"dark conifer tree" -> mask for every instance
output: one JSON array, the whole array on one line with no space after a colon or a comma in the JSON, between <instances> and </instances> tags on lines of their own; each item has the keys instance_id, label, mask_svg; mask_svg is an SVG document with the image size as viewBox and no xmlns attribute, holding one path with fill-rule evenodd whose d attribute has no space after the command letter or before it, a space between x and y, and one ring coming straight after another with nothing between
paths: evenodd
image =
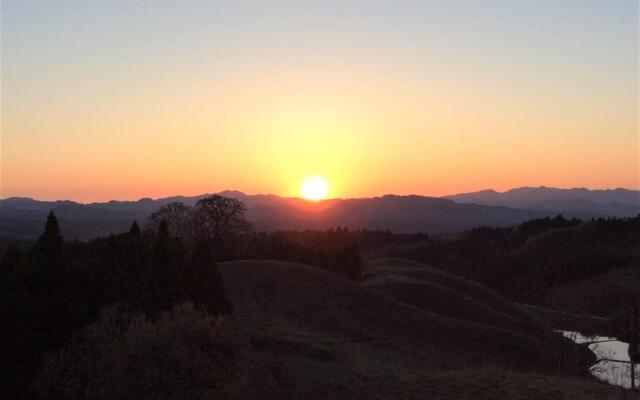
<instances>
[{"instance_id":1,"label":"dark conifer tree","mask_svg":"<svg viewBox=\"0 0 640 400\"><path fill-rule=\"evenodd\" d=\"M35 244L23 274L20 279L20 292L22 299L17 310L13 322L16 326L20 326L20 342L28 343L27 347L15 351L17 358L16 362L22 364L24 376L30 376L41 361L41 357L47 352L64 345L68 339L73 326L71 322L74 318L71 309L72 301L69 282L73 275L70 271L64 255L64 241L55 215L52 211L47 218L44 231Z\"/></svg>"},{"instance_id":2,"label":"dark conifer tree","mask_svg":"<svg viewBox=\"0 0 640 400\"><path fill-rule=\"evenodd\" d=\"M33 251L29 274L29 282L34 295L40 298L49 298L53 304L58 300L64 289L62 282L65 274L64 267L65 262L63 253L64 249L64 241L56 217L52 211L48 217L46 222L44 231L35 244Z\"/></svg>"},{"instance_id":3,"label":"dark conifer tree","mask_svg":"<svg viewBox=\"0 0 640 400\"><path fill-rule=\"evenodd\" d=\"M130 228L129 233L131 236L138 237L140 236L141 232L140 228L137 222L138 221L134 221Z\"/></svg>"},{"instance_id":4,"label":"dark conifer tree","mask_svg":"<svg viewBox=\"0 0 640 400\"><path fill-rule=\"evenodd\" d=\"M58 263L62 261L62 256L64 241L62 234L61 234L57 219L52 210L48 216L45 226L45 230L36 243L34 256L42 259L38 261L45 261L49 264Z\"/></svg>"}]
</instances>

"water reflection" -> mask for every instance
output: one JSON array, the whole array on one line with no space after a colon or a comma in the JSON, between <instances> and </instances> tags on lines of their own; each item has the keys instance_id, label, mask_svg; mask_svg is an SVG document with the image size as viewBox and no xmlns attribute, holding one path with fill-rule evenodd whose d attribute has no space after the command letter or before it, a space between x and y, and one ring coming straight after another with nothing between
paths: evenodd
<instances>
[{"instance_id":1,"label":"water reflection","mask_svg":"<svg viewBox=\"0 0 640 400\"><path fill-rule=\"evenodd\" d=\"M631 388L631 373L628 352L628 344L613 338L601 336L584 336L578 332L566 331L557 331L577 343L590 343L589 347L596 356L599 361L591 367L591 373L599 379L613 385ZM635 365L636 385L640 377L640 365Z\"/></svg>"}]
</instances>

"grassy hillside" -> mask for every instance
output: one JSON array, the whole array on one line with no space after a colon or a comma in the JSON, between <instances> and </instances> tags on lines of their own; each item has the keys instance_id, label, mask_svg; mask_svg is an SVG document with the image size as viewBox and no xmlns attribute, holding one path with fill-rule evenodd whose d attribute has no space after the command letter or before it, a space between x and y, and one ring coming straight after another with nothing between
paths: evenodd
<instances>
[{"instance_id":1,"label":"grassy hillside","mask_svg":"<svg viewBox=\"0 0 640 400\"><path fill-rule=\"evenodd\" d=\"M368 263L363 282L366 286L382 292L402 302L442 315L471 322L479 323L538 337L548 337L550 330L544 321L532 315L509 300L479 284L471 282L424 264L397 258L380 258Z\"/></svg>"},{"instance_id":2,"label":"grassy hillside","mask_svg":"<svg viewBox=\"0 0 640 400\"><path fill-rule=\"evenodd\" d=\"M425 382L433 382L454 393L461 388L449 388L437 379L444 373L458 374L459 379L490 369L520 371L535 381L535 376L525 373L553 373L556 361L552 350L541 340L525 334L519 326L523 323L536 324L525 314L511 315L506 305L502 311L493 310L495 321L510 329L444 316L397 300L365 285L360 285L310 266L272 261L240 261L220 264L228 297L234 308L234 317L241 330L250 337L254 347L264 359L281 370L282 378L294 398L347 398L422 398L436 394L436 387L425 387ZM442 285L441 295L454 299L455 291ZM557 393L564 394L563 381L557 380ZM484 305L479 310L492 310L490 306ZM590 386L592 381L579 381Z\"/></svg>"}]
</instances>

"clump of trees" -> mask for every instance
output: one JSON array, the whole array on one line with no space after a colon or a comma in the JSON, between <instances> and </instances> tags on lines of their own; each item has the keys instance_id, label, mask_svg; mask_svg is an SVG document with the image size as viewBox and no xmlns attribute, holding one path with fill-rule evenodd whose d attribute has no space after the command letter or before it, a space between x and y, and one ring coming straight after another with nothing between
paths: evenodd
<instances>
[{"instance_id":1,"label":"clump of trees","mask_svg":"<svg viewBox=\"0 0 640 400\"><path fill-rule=\"evenodd\" d=\"M162 223L166 223L170 235L178 237L187 242L205 242L214 250L214 258L218 260L226 260L233 259L236 254L242 236L250 231L251 225L246 219L246 206L240 200L214 195L199 200L193 208L178 202L170 203L162 207L149 217L149 225L153 230L158 230Z\"/></svg>"},{"instance_id":2,"label":"clump of trees","mask_svg":"<svg viewBox=\"0 0 640 400\"><path fill-rule=\"evenodd\" d=\"M86 242L64 243L55 215L50 213L44 231L31 250L25 253L12 246L1 261L2 277L0 284L0 325L3 329L0 347L0 398L27 398L32 395L32 383L37 372L42 366L45 353L67 346L71 338L87 324L96 319L101 309L112 304L122 304L154 321L178 303L189 301L198 310L214 316L230 313L231 307L226 298L222 279L213 260L210 243L190 247L182 238L171 235L170 226L166 221L161 221L156 232L150 231L142 232L135 222L129 232Z\"/></svg>"}]
</instances>

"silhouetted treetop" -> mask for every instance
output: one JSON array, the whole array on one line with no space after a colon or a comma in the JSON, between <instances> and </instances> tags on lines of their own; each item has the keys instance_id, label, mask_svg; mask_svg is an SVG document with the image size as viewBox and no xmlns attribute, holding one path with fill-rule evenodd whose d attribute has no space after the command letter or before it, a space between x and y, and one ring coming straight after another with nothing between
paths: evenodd
<instances>
[{"instance_id":1,"label":"silhouetted treetop","mask_svg":"<svg viewBox=\"0 0 640 400\"><path fill-rule=\"evenodd\" d=\"M63 244L63 237L60 231L59 225L55 215L52 210L47 218L44 231L38 240L38 245L41 246L45 245L48 246L59 247L61 248Z\"/></svg>"},{"instance_id":2,"label":"silhouetted treetop","mask_svg":"<svg viewBox=\"0 0 640 400\"><path fill-rule=\"evenodd\" d=\"M133 236L140 236L141 232L140 228L137 222L138 221L134 221L129 231L129 234Z\"/></svg>"},{"instance_id":3,"label":"silhouetted treetop","mask_svg":"<svg viewBox=\"0 0 640 400\"><path fill-rule=\"evenodd\" d=\"M250 229L250 225L245 218L246 206L239 200L216 195L201 199L197 202L194 215L195 225L199 236L215 241L219 240L234 234L246 232Z\"/></svg>"},{"instance_id":4,"label":"silhouetted treetop","mask_svg":"<svg viewBox=\"0 0 640 400\"><path fill-rule=\"evenodd\" d=\"M180 202L172 202L162 207L157 211L152 214L149 218L151 227L154 229L158 229L160 224L163 220L167 223L171 236L185 237L192 233L190 227L192 215L192 209Z\"/></svg>"}]
</instances>

